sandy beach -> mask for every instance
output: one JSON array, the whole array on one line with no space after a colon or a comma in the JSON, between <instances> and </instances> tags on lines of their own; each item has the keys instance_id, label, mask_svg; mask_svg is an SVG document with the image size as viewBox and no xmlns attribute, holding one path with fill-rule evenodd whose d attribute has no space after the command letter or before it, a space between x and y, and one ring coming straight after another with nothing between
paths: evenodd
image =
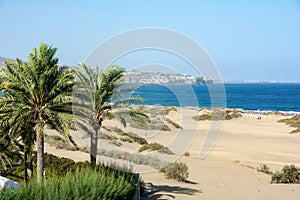
<instances>
[{"instance_id":1,"label":"sandy beach","mask_svg":"<svg viewBox=\"0 0 300 200\"><path fill-rule=\"evenodd\" d=\"M176 153L176 149L184 149L184 152L188 152L189 156L174 155L171 159L177 158L188 165L189 169L189 177L187 182L183 183L166 179L162 173L154 170L150 170L141 173L142 180L152 186L146 191L147 199L202 199L217 200L222 199L239 200L243 199L278 200L284 199L289 200L300 200L300 189L299 185L270 184L271 176L255 170L261 164L265 164L274 172L281 169L285 164L294 164L300 167L300 153L299 155L300 134L290 134L291 128L286 125L276 122L285 116L269 115L245 114L240 118L224 121L219 139L212 151L204 158L199 158L201 146L208 131L211 127L211 121L196 121L191 118L199 113L198 109L184 108L177 111L171 111L166 117L176 122L182 126L182 130L172 127L170 131L166 131L142 130L130 127L123 129L126 131L131 131L147 138L148 142L158 142L166 146L169 146L172 151ZM83 152L60 150L47 144L44 149L48 152L63 157L67 157L77 161L89 160L89 154ZM138 148L132 144L124 144L120 148L129 151L134 151ZM86 144L75 132L71 132L74 139L80 145ZM121 126L112 121L106 121L105 126ZM188 144L186 148L181 146L176 140L181 141L184 146ZM47 134L51 134L52 130L46 130ZM99 156L100 160L106 159L102 156ZM189 138L186 143L183 138ZM165 157L169 156L162 155L162 159ZM142 166L137 166L137 169Z\"/></svg>"}]
</instances>

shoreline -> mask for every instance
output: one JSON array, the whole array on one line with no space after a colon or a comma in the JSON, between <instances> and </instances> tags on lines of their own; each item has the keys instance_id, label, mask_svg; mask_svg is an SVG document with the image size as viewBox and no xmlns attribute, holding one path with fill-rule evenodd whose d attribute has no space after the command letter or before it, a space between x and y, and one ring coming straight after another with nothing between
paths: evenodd
<instances>
[{"instance_id":1,"label":"shoreline","mask_svg":"<svg viewBox=\"0 0 300 200\"><path fill-rule=\"evenodd\" d=\"M258 109L254 110L241 108L225 107L227 108L219 107L201 107L187 106L183 106L165 105L160 105L154 104L156 105L140 104L131 104L137 106L156 107L175 107L181 109L192 109L200 111L200 110L205 109L223 109L236 110L240 111L245 114L253 114L266 115L274 113L278 113L277 112L282 114L285 116L293 116L300 115L300 111L291 111L273 110L262 110Z\"/></svg>"}]
</instances>

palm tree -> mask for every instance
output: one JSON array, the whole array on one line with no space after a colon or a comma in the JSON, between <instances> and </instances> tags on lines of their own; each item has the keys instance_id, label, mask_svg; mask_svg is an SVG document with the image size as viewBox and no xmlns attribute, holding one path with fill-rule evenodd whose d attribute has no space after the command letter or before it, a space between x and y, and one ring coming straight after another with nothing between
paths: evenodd
<instances>
[{"instance_id":1,"label":"palm tree","mask_svg":"<svg viewBox=\"0 0 300 200\"><path fill-rule=\"evenodd\" d=\"M16 126L20 126L24 120L29 123L28 125L33 129L36 135L37 157L37 177L38 181L43 180L44 152L44 128L46 124L49 124L68 139L70 138L67 126L72 117L72 94L74 82L75 72L74 70L66 66L58 67L58 60L55 56L57 49L42 43L38 49L34 48L30 54L27 62L22 62L19 60L12 64L8 63L1 67L2 70L0 78L0 89L4 93L4 97L0 99L0 105L6 109L0 109L1 113L7 115Z\"/></svg>"},{"instance_id":2,"label":"palm tree","mask_svg":"<svg viewBox=\"0 0 300 200\"><path fill-rule=\"evenodd\" d=\"M91 136L90 145L90 161L92 166L96 166L96 161L98 142L98 134L104 120L114 118L122 122L123 125L126 125L126 118L130 117L135 120L143 121L149 117L130 105L130 101L142 101L142 99L133 97L129 98L124 98L124 95L134 90L133 89L124 87L125 83L124 75L125 69L117 66L112 66L108 67L102 72L97 68L92 69L92 68L83 63L79 63L78 80L76 90L76 96L83 100L78 104L78 103L73 104L73 112L76 117L77 125Z\"/></svg>"},{"instance_id":3,"label":"palm tree","mask_svg":"<svg viewBox=\"0 0 300 200\"><path fill-rule=\"evenodd\" d=\"M12 166L14 159L18 158L20 159L22 155L22 146L19 141L18 138L13 135L8 135L9 131L7 127L7 125L2 122L1 121L0 128L0 172L4 172L7 168L8 164L10 166Z\"/></svg>"},{"instance_id":4,"label":"palm tree","mask_svg":"<svg viewBox=\"0 0 300 200\"><path fill-rule=\"evenodd\" d=\"M30 127L30 123L26 123L26 118L21 124L13 123L6 115L1 117L0 134L0 138L1 136L0 143L0 149L2 153L2 158L4 158L4 165L7 161L11 165L13 160L17 162L22 159L20 155L23 155L24 169L24 178L27 184L31 176L28 172L32 175L33 170L32 161L33 147L35 139L35 135L34 130ZM1 111L5 109L5 107L1 107Z\"/></svg>"}]
</instances>

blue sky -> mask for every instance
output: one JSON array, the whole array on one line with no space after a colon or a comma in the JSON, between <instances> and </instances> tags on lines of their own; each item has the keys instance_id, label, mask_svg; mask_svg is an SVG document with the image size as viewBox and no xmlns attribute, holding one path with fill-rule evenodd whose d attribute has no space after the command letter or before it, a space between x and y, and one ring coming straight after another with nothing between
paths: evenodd
<instances>
[{"instance_id":1,"label":"blue sky","mask_svg":"<svg viewBox=\"0 0 300 200\"><path fill-rule=\"evenodd\" d=\"M272 1L186 1L166 0L162 1L156 0L148 1L144 0L136 1L131 0L125 1L52 1L45 2L30 0L26 1L0 0L0 17L1 21L0 40L0 56L4 57L25 59L33 47L37 47L41 42L45 42L58 48L58 55L61 64L75 65L86 58L91 51L99 44L108 38L121 32L144 27L156 27L169 29L177 31L193 39L205 49L217 66L224 80L264 80L287 81L300 81L300 1L290 0ZM177 58L157 52L145 53L140 52L121 59L115 63L125 67L133 67L151 61L167 63L180 73L195 74L191 66Z\"/></svg>"}]
</instances>

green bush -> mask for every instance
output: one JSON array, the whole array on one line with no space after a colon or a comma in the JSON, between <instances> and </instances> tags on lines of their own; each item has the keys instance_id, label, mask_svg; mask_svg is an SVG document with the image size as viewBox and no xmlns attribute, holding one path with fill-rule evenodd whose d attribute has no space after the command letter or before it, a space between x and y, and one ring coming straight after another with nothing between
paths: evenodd
<instances>
[{"instance_id":1,"label":"green bush","mask_svg":"<svg viewBox=\"0 0 300 200\"><path fill-rule=\"evenodd\" d=\"M157 151L161 153L168 154L174 154L168 147L164 147L164 146L160 144L155 142L155 143L146 144L141 147L140 148L138 151L139 152L148 151L146 150L153 151Z\"/></svg>"},{"instance_id":2,"label":"green bush","mask_svg":"<svg viewBox=\"0 0 300 200\"><path fill-rule=\"evenodd\" d=\"M188 168L188 167L185 163L179 162L174 162L176 163L172 163L161 169L161 173L162 171L168 179L173 179L181 182L185 182L189 175Z\"/></svg>"},{"instance_id":3,"label":"green bush","mask_svg":"<svg viewBox=\"0 0 300 200\"><path fill-rule=\"evenodd\" d=\"M202 114L204 115L196 116L194 116L191 118L197 121L211 120L211 116L207 114Z\"/></svg>"},{"instance_id":4,"label":"green bush","mask_svg":"<svg viewBox=\"0 0 300 200\"><path fill-rule=\"evenodd\" d=\"M164 147L160 149L159 148L158 152L163 154L174 155L174 154L168 147Z\"/></svg>"},{"instance_id":5,"label":"green bush","mask_svg":"<svg viewBox=\"0 0 300 200\"><path fill-rule=\"evenodd\" d=\"M123 137L119 139L124 142L133 143L133 140L128 137Z\"/></svg>"},{"instance_id":6,"label":"green bush","mask_svg":"<svg viewBox=\"0 0 300 200\"><path fill-rule=\"evenodd\" d=\"M280 183L295 184L295 183L299 184L300 182L300 168L299 168L294 165L289 165L291 166L285 165L281 171L282 172L277 172L273 174L271 183Z\"/></svg>"},{"instance_id":7,"label":"green bush","mask_svg":"<svg viewBox=\"0 0 300 200\"><path fill-rule=\"evenodd\" d=\"M100 131L99 138L100 139L112 140L116 140L119 139L115 136L109 134L101 133Z\"/></svg>"},{"instance_id":8,"label":"green bush","mask_svg":"<svg viewBox=\"0 0 300 200\"><path fill-rule=\"evenodd\" d=\"M51 154L47 154L47 152L44 156L44 168L46 176L50 175L61 176L65 175L72 166L76 164L75 163L73 160L67 158L61 157L57 157Z\"/></svg>"},{"instance_id":9,"label":"green bush","mask_svg":"<svg viewBox=\"0 0 300 200\"><path fill-rule=\"evenodd\" d=\"M128 132L128 133L121 131L123 132L119 132L118 135L122 136L126 136L133 140L133 141L139 143L137 144L143 145L148 144L147 140L139 136L138 135L131 132Z\"/></svg>"},{"instance_id":10,"label":"green bush","mask_svg":"<svg viewBox=\"0 0 300 200\"><path fill-rule=\"evenodd\" d=\"M197 121L214 120L214 121L221 120L229 120L242 117L241 111L235 110L228 110L212 109L212 112L208 114L203 114L199 116L194 116L191 118Z\"/></svg>"},{"instance_id":11,"label":"green bush","mask_svg":"<svg viewBox=\"0 0 300 200\"><path fill-rule=\"evenodd\" d=\"M60 177L53 176L42 183L38 183L35 181L31 181L28 186L23 185L22 189L13 191L9 190L0 192L0 199L7 200L37 200L41 199L48 200L73 199L132 199L135 192L136 186L133 174L128 175L121 172L103 167L94 170L90 168L78 169L74 172L67 172L66 176Z\"/></svg>"}]
</instances>

